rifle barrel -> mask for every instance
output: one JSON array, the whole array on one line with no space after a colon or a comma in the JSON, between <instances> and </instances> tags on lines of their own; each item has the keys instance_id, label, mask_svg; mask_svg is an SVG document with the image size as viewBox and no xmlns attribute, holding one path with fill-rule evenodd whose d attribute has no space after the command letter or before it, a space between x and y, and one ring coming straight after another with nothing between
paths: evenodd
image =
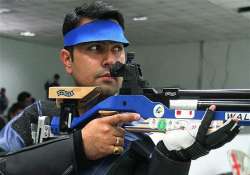
<instances>
[{"instance_id":1,"label":"rifle barrel","mask_svg":"<svg viewBox=\"0 0 250 175\"><path fill-rule=\"evenodd\" d=\"M170 109L189 110L204 110L210 106L211 105L216 105L216 110L219 111L250 111L250 100L246 99L242 100L239 99L235 100L234 99L220 100L209 99L201 100L195 100L187 99L185 100L170 100L169 103L169 107Z\"/></svg>"},{"instance_id":2,"label":"rifle barrel","mask_svg":"<svg viewBox=\"0 0 250 175\"><path fill-rule=\"evenodd\" d=\"M250 89L225 89L199 90L184 90L176 88L163 88L163 90L162 91L165 96L170 96L168 97L174 96L177 98L192 98L196 99L203 98L214 98L233 99L250 99Z\"/></svg>"}]
</instances>

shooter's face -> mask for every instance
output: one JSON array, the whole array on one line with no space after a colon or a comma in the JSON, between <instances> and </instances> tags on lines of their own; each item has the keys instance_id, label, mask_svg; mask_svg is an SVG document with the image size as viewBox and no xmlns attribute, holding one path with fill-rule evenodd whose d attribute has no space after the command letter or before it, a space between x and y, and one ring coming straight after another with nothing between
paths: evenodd
<instances>
[{"instance_id":1,"label":"shooter's face","mask_svg":"<svg viewBox=\"0 0 250 175\"><path fill-rule=\"evenodd\" d=\"M108 42L93 42L85 43L74 46L73 53L73 61L71 62L69 68L65 66L66 72L72 75L75 81L76 85L81 86L102 86L107 90L109 94L114 94L118 92L122 84L122 78L117 78L111 77L109 69L114 63L118 61L125 64L125 53L123 44L114 42ZM90 19L84 19L81 24L87 23L91 21ZM63 49L65 53L68 50Z\"/></svg>"}]
</instances>

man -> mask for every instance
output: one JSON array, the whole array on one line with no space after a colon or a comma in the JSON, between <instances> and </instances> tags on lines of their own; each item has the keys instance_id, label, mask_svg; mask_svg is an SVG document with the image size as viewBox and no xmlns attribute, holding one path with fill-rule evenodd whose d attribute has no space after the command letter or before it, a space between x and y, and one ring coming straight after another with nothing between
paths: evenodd
<instances>
[{"instance_id":1,"label":"man","mask_svg":"<svg viewBox=\"0 0 250 175\"><path fill-rule=\"evenodd\" d=\"M25 107L25 106L20 103L16 102L17 103L13 103L8 110L7 117L6 115L6 120L9 121L19 114Z\"/></svg>"},{"instance_id":2,"label":"man","mask_svg":"<svg viewBox=\"0 0 250 175\"><path fill-rule=\"evenodd\" d=\"M59 79L60 81L60 75L56 73L55 75L54 73L53 80L52 82L48 80L44 85L44 86L46 93L46 100L48 98L48 94L50 86L51 87L56 87L60 86Z\"/></svg>"},{"instance_id":3,"label":"man","mask_svg":"<svg viewBox=\"0 0 250 175\"><path fill-rule=\"evenodd\" d=\"M215 110L215 106L211 106L207 112L198 131L192 131L196 134L191 136L191 131L180 130L170 132L164 135L162 140L156 147L148 136L143 134L135 134L127 132L119 125L122 123L135 121L140 119L139 114L131 113L123 113L102 117L98 117L94 118L81 129L76 131L72 134L45 142L37 145L33 145L30 125L37 122L37 117L43 115L48 116L59 115L59 112L54 102L42 102L38 102L27 108L9 123L0 134L0 146L5 152L18 151L3 156L0 165L3 171L8 172L8 174L48 174L106 174L110 175L115 174L119 175L160 174L183 175L188 173L190 161L208 153L212 149L219 147L232 140L238 132L237 122L233 120L229 121L221 128L217 131L211 134L207 134L212 118L212 111ZM61 50L60 56L65 68L66 72L72 76L77 86L100 86L109 94L117 94L122 84L122 79L111 77L109 70L111 66L117 61L125 63L125 54L124 47L129 44L124 35L124 22L122 14L110 6L100 2L97 2L92 4L79 7L65 17L63 28L64 40L64 49Z\"/></svg>"},{"instance_id":4,"label":"man","mask_svg":"<svg viewBox=\"0 0 250 175\"><path fill-rule=\"evenodd\" d=\"M3 115L6 109L7 109L8 105L9 102L7 97L6 94L6 89L5 88L1 88L0 93L0 116L2 113Z\"/></svg>"},{"instance_id":5,"label":"man","mask_svg":"<svg viewBox=\"0 0 250 175\"><path fill-rule=\"evenodd\" d=\"M35 100L29 92L23 91L19 93L17 97L17 102L24 108L32 104L32 102L33 104Z\"/></svg>"}]
</instances>

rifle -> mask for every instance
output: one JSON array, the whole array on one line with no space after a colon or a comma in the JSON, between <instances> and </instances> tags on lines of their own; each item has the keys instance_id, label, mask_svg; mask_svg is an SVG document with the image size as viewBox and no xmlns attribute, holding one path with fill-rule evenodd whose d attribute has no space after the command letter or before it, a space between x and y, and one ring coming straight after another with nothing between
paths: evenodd
<instances>
[{"instance_id":1,"label":"rifle","mask_svg":"<svg viewBox=\"0 0 250 175\"><path fill-rule=\"evenodd\" d=\"M118 62L111 67L111 76L117 77L121 76L125 79L119 95L111 96L105 95L100 87L51 87L49 90L49 98L55 98L61 105L61 116L53 117L51 123L51 129L53 134L60 134L61 131L69 131L83 127L86 123L94 118L99 111L134 112L139 113L144 120L123 125L126 130L134 132L165 132L169 130L184 128L197 128L201 121L207 107L213 104L217 106L214 115L214 120L211 125L211 129L216 129L223 125L224 122L230 118L238 118L241 126L250 126L250 89L226 89L204 90L184 90L177 88L163 88L160 90L148 87L148 83L143 79L140 65L133 62L134 56L132 52L127 55L127 63L125 64Z\"/></svg>"}]
</instances>

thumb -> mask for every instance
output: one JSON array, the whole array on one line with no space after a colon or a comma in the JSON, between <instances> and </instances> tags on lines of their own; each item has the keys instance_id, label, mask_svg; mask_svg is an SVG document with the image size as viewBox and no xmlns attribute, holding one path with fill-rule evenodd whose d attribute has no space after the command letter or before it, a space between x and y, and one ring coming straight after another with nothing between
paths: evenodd
<instances>
[{"instance_id":1,"label":"thumb","mask_svg":"<svg viewBox=\"0 0 250 175\"><path fill-rule=\"evenodd\" d=\"M197 136L196 138L202 143L203 143L211 123L214 117L214 112L216 108L216 106L215 105L211 105L206 111L201 122L201 124L198 131Z\"/></svg>"}]
</instances>

